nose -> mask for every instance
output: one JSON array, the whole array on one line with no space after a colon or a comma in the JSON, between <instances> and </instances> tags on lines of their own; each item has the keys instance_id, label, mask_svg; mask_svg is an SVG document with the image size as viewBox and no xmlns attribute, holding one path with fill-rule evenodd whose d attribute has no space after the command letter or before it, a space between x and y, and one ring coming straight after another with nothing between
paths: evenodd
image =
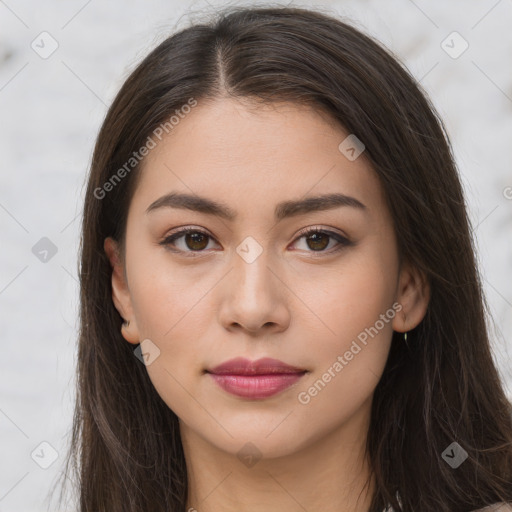
<instances>
[{"instance_id":1,"label":"nose","mask_svg":"<svg viewBox=\"0 0 512 512\"><path fill-rule=\"evenodd\" d=\"M235 253L233 260L233 268L226 277L221 291L222 295L221 304L219 311L219 321L224 328L230 331L242 330L252 335L276 333L287 329L290 322L289 308L286 302L286 287L275 269L269 267L266 251L264 251L256 260L249 263Z\"/></svg>"}]
</instances>

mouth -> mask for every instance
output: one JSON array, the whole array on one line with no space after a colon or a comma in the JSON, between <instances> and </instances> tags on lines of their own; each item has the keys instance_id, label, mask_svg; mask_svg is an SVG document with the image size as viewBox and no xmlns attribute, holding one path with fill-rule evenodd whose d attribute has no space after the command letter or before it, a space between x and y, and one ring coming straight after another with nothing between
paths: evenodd
<instances>
[{"instance_id":1,"label":"mouth","mask_svg":"<svg viewBox=\"0 0 512 512\"><path fill-rule=\"evenodd\" d=\"M308 371L304 369L289 365L276 359L265 358L252 362L243 358L235 358L213 368L205 371L224 391L236 396L249 399L264 399L275 395L285 390L300 380Z\"/></svg>"}]
</instances>

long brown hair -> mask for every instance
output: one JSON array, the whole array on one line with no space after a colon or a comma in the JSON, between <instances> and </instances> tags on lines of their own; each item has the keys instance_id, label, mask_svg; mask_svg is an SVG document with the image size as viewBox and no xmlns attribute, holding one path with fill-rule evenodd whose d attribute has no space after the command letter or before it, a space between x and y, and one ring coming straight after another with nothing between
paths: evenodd
<instances>
[{"instance_id":1,"label":"long brown hair","mask_svg":"<svg viewBox=\"0 0 512 512\"><path fill-rule=\"evenodd\" d=\"M145 369L119 331L123 321L112 303L111 268L103 249L104 238L111 236L123 246L128 208L142 167L138 164L127 170L126 164L157 128L192 98L199 101L228 95L267 102L284 101L308 105L328 113L334 121L364 142L366 155L382 185L394 223L400 258L421 270L430 282L431 296L425 319L408 334L408 345L394 332L386 368L374 394L367 449L376 485L370 512L380 512L390 504L398 512L464 512L499 501L512 501L512 413L491 354L486 323L488 311L475 258L475 250L463 193L446 129L426 94L398 59L377 41L337 18L310 9L278 7L235 8L220 11L215 18L183 29L161 42L132 72L113 101L98 135L88 179L83 216L81 243L77 398L66 475L73 476L81 512L185 511L187 491L187 474L176 414L158 396ZM456 470L441 455L455 441L469 456ZM124 166L126 172L115 182L112 177Z\"/></svg>"}]
</instances>

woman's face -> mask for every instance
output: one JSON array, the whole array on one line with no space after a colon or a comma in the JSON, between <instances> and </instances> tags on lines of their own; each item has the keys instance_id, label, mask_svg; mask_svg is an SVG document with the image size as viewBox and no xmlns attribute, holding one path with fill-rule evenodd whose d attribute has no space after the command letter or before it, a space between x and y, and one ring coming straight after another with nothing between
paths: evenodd
<instances>
[{"instance_id":1,"label":"woman's face","mask_svg":"<svg viewBox=\"0 0 512 512\"><path fill-rule=\"evenodd\" d=\"M385 366L393 330L408 331L421 321L427 305L427 292L414 270L399 267L396 240L391 219L379 181L362 154L344 131L310 109L289 104L258 108L229 98L207 103L199 102L146 157L141 177L129 209L126 236L126 282L110 238L104 246L116 270L113 274L113 300L122 317L131 322L122 335L133 344L142 342L149 377L162 398L180 419L180 426L223 451L235 454L249 441L265 457L279 457L307 447L329 434L344 431L365 435L373 393ZM243 375L239 364L222 377L209 372L232 358L273 358L300 371L286 374L282 368L255 370L253 375ZM190 228L193 232L168 239L182 228ZM320 233L303 233L313 227Z\"/></svg>"}]
</instances>

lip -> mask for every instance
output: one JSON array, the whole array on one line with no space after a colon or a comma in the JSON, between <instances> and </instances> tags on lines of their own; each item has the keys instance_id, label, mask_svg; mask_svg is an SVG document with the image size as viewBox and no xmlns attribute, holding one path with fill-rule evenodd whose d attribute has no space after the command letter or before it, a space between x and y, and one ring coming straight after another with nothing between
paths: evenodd
<instances>
[{"instance_id":1,"label":"lip","mask_svg":"<svg viewBox=\"0 0 512 512\"><path fill-rule=\"evenodd\" d=\"M254 361L243 358L236 358L227 361L211 369L206 371L221 388L234 395L245 398L256 399L263 399L277 394L300 380L307 370L289 365L281 361L270 358L264 358Z\"/></svg>"}]
</instances>

